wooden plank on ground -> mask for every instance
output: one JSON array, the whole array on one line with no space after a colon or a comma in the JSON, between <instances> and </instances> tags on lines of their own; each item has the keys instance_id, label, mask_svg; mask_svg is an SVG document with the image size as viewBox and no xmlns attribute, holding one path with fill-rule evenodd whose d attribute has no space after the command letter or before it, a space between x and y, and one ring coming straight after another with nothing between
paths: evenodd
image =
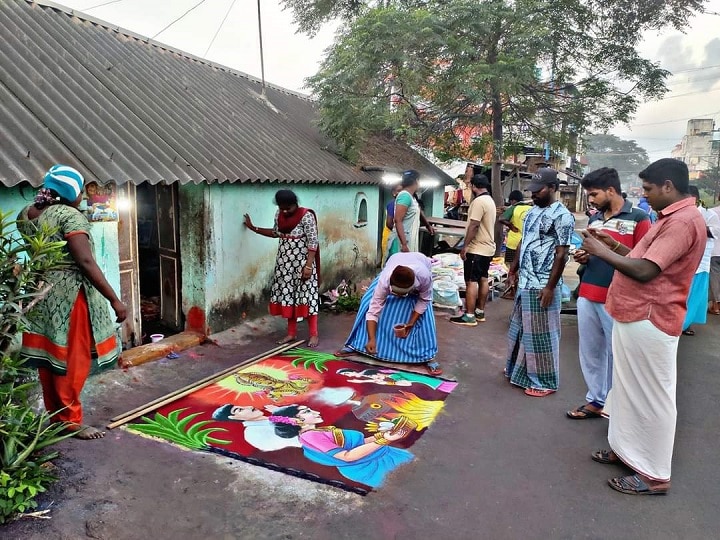
<instances>
[{"instance_id":1,"label":"wooden plank on ground","mask_svg":"<svg viewBox=\"0 0 720 540\"><path fill-rule=\"evenodd\" d=\"M158 342L139 346L124 351L121 356L120 366L126 368L141 365L151 361L163 358L172 352L176 352L196 346L202 343L206 340L206 336L200 333L192 332L182 332L179 334L168 337Z\"/></svg>"}]
</instances>

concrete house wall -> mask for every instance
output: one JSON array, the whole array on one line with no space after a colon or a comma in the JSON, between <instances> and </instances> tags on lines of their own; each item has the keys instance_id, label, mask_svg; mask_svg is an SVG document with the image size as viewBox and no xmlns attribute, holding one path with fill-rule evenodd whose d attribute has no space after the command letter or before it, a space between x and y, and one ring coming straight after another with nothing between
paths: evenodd
<instances>
[{"instance_id":1,"label":"concrete house wall","mask_svg":"<svg viewBox=\"0 0 720 540\"><path fill-rule=\"evenodd\" d=\"M247 212L258 227L272 228L276 209L273 198L278 189L291 189L297 194L300 204L313 209L318 216L322 274L321 290L334 287L342 279L359 280L375 273L378 231L379 191L377 186L330 185L228 184L180 186L180 228L183 312L205 317L206 326L212 331L222 330L242 320L242 314L264 313L276 257L278 240L264 237L251 232L243 226L243 216ZM357 221L362 207L367 221Z\"/></svg>"}]
</instances>

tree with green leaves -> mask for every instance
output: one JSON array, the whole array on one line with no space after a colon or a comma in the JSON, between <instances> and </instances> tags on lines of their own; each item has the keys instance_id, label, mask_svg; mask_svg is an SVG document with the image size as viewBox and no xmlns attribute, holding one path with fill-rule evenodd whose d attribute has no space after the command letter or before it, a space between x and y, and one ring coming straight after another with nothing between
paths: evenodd
<instances>
[{"instance_id":1,"label":"tree with green leaves","mask_svg":"<svg viewBox=\"0 0 720 540\"><path fill-rule=\"evenodd\" d=\"M590 129L604 130L618 122L628 121L641 101L662 97L666 90L665 79L669 73L641 56L637 49L643 31L671 26L680 29L690 15L701 10L705 1L598 0L424 0L359 1L355 0L285 0L301 30L313 34L328 20L341 18L344 22L318 73L307 81L319 102L321 128L339 143L346 156L353 160L366 137L381 132L431 149L440 157L478 158L491 148L495 163L502 160L506 146L547 142L556 149L571 146L576 137ZM493 169L493 186L499 188L499 163ZM468 133L473 135L471 144L465 144ZM501 190L493 190L499 200Z\"/></svg>"},{"instance_id":2,"label":"tree with green leaves","mask_svg":"<svg viewBox=\"0 0 720 540\"><path fill-rule=\"evenodd\" d=\"M585 155L590 169L597 169L603 167L615 168L618 172L623 183L640 184L637 174L650 163L647 151L633 140L625 140L611 134L593 134L585 137L586 147Z\"/></svg>"},{"instance_id":3,"label":"tree with green leaves","mask_svg":"<svg viewBox=\"0 0 720 540\"><path fill-rule=\"evenodd\" d=\"M705 191L712 196L712 204L715 204L720 194L720 167L714 166L701 173L699 177L694 183L701 190Z\"/></svg>"}]
</instances>

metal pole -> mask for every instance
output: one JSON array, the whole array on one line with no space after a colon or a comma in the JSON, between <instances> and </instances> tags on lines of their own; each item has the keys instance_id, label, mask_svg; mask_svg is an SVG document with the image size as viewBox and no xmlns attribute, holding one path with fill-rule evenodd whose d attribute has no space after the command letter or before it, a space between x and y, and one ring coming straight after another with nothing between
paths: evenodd
<instances>
[{"instance_id":1,"label":"metal pole","mask_svg":"<svg viewBox=\"0 0 720 540\"><path fill-rule=\"evenodd\" d=\"M260 54L261 72L261 94L263 98L266 95L265 88L264 57L263 52L262 26L261 21L261 7L260 0L257 0L258 25L259 37Z\"/></svg>"}]
</instances>

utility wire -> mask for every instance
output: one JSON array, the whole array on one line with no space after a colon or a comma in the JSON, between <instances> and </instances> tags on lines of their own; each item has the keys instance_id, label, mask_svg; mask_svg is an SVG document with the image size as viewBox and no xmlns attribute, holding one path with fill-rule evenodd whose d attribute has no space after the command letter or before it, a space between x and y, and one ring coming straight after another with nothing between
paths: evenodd
<instances>
[{"instance_id":1,"label":"utility wire","mask_svg":"<svg viewBox=\"0 0 720 540\"><path fill-rule=\"evenodd\" d=\"M179 17L174 20L161 30L149 39L153 40L162 33L168 29L173 25L182 19L192 11L204 3L207 0L202 0L189 9Z\"/></svg>"},{"instance_id":2,"label":"utility wire","mask_svg":"<svg viewBox=\"0 0 720 540\"><path fill-rule=\"evenodd\" d=\"M237 0L232 0L232 2L213 37L204 54L203 53L203 57L207 57L207 55L215 40L227 19L236 1Z\"/></svg>"},{"instance_id":3,"label":"utility wire","mask_svg":"<svg viewBox=\"0 0 720 540\"><path fill-rule=\"evenodd\" d=\"M81 11L85 12L98 8L111 4L119 2L124 0L111 0L97 5L82 9Z\"/></svg>"},{"instance_id":4,"label":"utility wire","mask_svg":"<svg viewBox=\"0 0 720 540\"><path fill-rule=\"evenodd\" d=\"M657 122L644 123L636 124L632 124L632 127L647 126L663 124L678 122L683 121L687 121L691 118L697 118L718 115L716 114L720 114L720 111L709 113L704 113L696 115L684 116L686 117L676 119Z\"/></svg>"},{"instance_id":5,"label":"utility wire","mask_svg":"<svg viewBox=\"0 0 720 540\"><path fill-rule=\"evenodd\" d=\"M681 94L672 95L667 97L662 98L660 101L693 95L700 94L705 94L720 91L720 87L716 89L707 90L699 91L689 92Z\"/></svg>"},{"instance_id":6,"label":"utility wire","mask_svg":"<svg viewBox=\"0 0 720 540\"><path fill-rule=\"evenodd\" d=\"M717 82L720 78L720 76L716 75L715 76L698 78L689 78L686 80L675 82L668 82L668 86L677 86L691 84L696 84L700 82L707 81L713 81Z\"/></svg>"},{"instance_id":7,"label":"utility wire","mask_svg":"<svg viewBox=\"0 0 720 540\"><path fill-rule=\"evenodd\" d=\"M94 6L82 9L81 11L85 12L107 5L119 2L124 0L111 0Z\"/></svg>"},{"instance_id":8,"label":"utility wire","mask_svg":"<svg viewBox=\"0 0 720 540\"><path fill-rule=\"evenodd\" d=\"M674 71L670 70L671 72L671 76L681 73L693 72L697 71L701 71L709 69L719 68L720 64L716 64L716 65L705 66L701 67L689 68Z\"/></svg>"}]
</instances>

